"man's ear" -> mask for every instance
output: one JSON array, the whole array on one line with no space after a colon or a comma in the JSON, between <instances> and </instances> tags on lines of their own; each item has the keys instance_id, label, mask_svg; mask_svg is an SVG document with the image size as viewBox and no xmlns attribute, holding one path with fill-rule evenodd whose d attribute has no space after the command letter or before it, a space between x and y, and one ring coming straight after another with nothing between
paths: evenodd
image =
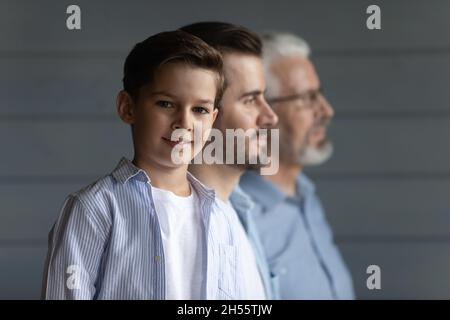
<instances>
[{"instance_id":1,"label":"man's ear","mask_svg":"<svg viewBox=\"0 0 450 320\"><path fill-rule=\"evenodd\" d=\"M123 121L128 124L134 124L135 118L135 108L133 100L129 94L126 91L122 90L118 93L116 101L117 111L119 116L122 120Z\"/></svg>"}]
</instances>

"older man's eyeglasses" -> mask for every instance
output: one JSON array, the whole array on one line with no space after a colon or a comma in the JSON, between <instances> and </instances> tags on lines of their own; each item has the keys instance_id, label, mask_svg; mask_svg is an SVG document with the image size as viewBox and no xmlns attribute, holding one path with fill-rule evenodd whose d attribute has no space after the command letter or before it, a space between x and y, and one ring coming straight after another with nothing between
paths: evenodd
<instances>
[{"instance_id":1,"label":"older man's eyeglasses","mask_svg":"<svg viewBox=\"0 0 450 320\"><path fill-rule=\"evenodd\" d=\"M301 102L302 106L307 108L312 107L319 105L319 98L322 94L322 89L320 88L316 90L310 90L306 92L280 97L267 98L266 101L270 104L276 104L297 101Z\"/></svg>"}]
</instances>

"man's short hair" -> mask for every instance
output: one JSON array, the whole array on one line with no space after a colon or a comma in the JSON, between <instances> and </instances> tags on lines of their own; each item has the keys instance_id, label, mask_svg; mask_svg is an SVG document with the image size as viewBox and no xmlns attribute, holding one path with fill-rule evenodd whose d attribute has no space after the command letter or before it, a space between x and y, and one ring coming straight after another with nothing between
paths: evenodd
<instances>
[{"instance_id":1,"label":"man's short hair","mask_svg":"<svg viewBox=\"0 0 450 320\"><path fill-rule=\"evenodd\" d=\"M126 58L124 66L123 88L136 102L138 98L140 88L153 82L155 74L159 68L166 64L180 62L196 67L213 71L217 73L217 90L215 102L215 106L218 106L224 91L224 82L223 61L220 53L201 39L189 33L179 30L175 31L163 32L154 35L141 42L136 44Z\"/></svg>"},{"instance_id":2,"label":"man's short hair","mask_svg":"<svg viewBox=\"0 0 450 320\"><path fill-rule=\"evenodd\" d=\"M258 35L244 27L228 23L220 22L200 22L184 26L179 29L197 36L213 47L223 53L231 52L254 55L261 57L262 53L262 42Z\"/></svg>"}]
</instances>

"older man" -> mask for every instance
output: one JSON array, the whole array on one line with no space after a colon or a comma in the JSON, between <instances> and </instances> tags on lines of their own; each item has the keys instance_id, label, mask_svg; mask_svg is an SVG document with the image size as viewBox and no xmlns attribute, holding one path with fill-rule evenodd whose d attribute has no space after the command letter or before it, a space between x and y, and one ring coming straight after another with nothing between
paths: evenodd
<instances>
[{"instance_id":1,"label":"older man","mask_svg":"<svg viewBox=\"0 0 450 320\"><path fill-rule=\"evenodd\" d=\"M263 56L267 85L267 100L279 118L277 127L280 131L280 162L279 171L274 175L261 176L254 172L249 172L242 177L240 185L256 204L253 213L265 250L271 271L278 279L281 299L350 299L354 298L351 278L338 250L333 242L332 233L324 215L323 209L315 192L314 184L302 172L305 166L321 164L331 156L333 147L326 135L326 129L335 112L320 91L320 82L313 65L309 59L310 48L305 41L291 34L273 33L263 35Z\"/></svg>"}]
</instances>

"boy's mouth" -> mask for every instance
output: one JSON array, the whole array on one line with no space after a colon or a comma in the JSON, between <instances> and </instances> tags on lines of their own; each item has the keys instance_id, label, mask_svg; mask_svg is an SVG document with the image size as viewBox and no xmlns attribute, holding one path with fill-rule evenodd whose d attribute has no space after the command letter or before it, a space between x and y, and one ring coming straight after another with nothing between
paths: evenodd
<instances>
[{"instance_id":1,"label":"boy's mouth","mask_svg":"<svg viewBox=\"0 0 450 320\"><path fill-rule=\"evenodd\" d=\"M170 138L162 137L163 142L164 141L172 147L175 147L177 145L187 145L193 143L193 141L191 140L186 140L181 138L177 140L171 140Z\"/></svg>"}]
</instances>

